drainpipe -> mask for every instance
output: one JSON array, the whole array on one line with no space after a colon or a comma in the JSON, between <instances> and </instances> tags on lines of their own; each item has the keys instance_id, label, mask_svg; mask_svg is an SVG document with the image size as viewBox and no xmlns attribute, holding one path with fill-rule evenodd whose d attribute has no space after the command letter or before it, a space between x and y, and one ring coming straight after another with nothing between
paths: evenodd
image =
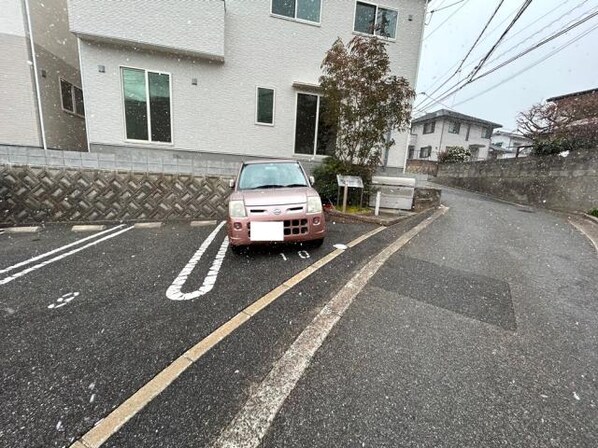
<instances>
[{"instance_id":1,"label":"drainpipe","mask_svg":"<svg viewBox=\"0 0 598 448\"><path fill-rule=\"evenodd\" d=\"M428 7L429 0L427 0L424 7L424 12L422 18L420 38L419 51L416 66L414 81L414 89L417 85L419 75L419 71L421 60L421 55L423 48L423 43L425 31L425 24ZM403 166L403 173L407 172L406 171L406 167L408 159L409 146L411 138L411 118L408 130L409 134L405 150L405 154Z\"/></svg>"},{"instance_id":2,"label":"drainpipe","mask_svg":"<svg viewBox=\"0 0 598 448\"><path fill-rule=\"evenodd\" d=\"M446 119L444 117L442 120L442 125L440 138L439 145L437 153L438 154L442 151L442 142L444 134L445 123ZM438 155L437 157L438 160Z\"/></svg>"},{"instance_id":3,"label":"drainpipe","mask_svg":"<svg viewBox=\"0 0 598 448\"><path fill-rule=\"evenodd\" d=\"M36 58L35 47L33 36L33 32L30 11L29 4L29 0L24 0L27 22L30 43L34 74L35 87L37 100L38 110L38 117L40 124L40 128L42 140L43 148L47 152L47 144L45 132L45 128L42 108L40 88L38 76L38 71Z\"/></svg>"}]
</instances>

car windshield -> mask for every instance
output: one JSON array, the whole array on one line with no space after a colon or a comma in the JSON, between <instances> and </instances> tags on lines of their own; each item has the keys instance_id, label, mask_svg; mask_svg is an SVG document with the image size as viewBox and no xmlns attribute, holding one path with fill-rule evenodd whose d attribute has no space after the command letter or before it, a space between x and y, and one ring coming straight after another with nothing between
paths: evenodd
<instances>
[{"instance_id":1,"label":"car windshield","mask_svg":"<svg viewBox=\"0 0 598 448\"><path fill-rule=\"evenodd\" d=\"M250 164L245 166L241 172L238 184L240 190L245 190L267 188L300 187L307 186L305 176L299 165L293 162L287 163L270 163Z\"/></svg>"}]
</instances>

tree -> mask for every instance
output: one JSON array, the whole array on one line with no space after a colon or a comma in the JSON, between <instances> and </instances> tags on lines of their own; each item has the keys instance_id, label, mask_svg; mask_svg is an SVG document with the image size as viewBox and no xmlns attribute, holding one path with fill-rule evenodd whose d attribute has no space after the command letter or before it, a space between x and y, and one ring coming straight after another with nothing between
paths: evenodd
<instances>
[{"instance_id":1,"label":"tree","mask_svg":"<svg viewBox=\"0 0 598 448\"><path fill-rule=\"evenodd\" d=\"M336 143L333 156L345 166L356 165L363 168L371 176L380 164L382 154L396 143L390 136L391 129L404 130L409 121L411 112L411 102L415 95L407 80L390 74L390 62L383 39L375 37L355 36L346 47L341 38L337 39L326 55L322 64L323 74L320 81L326 106L323 118L336 132Z\"/></svg>"},{"instance_id":2,"label":"tree","mask_svg":"<svg viewBox=\"0 0 598 448\"><path fill-rule=\"evenodd\" d=\"M534 154L547 154L556 153L567 150L594 149L598 146L598 95L589 95L562 99L557 102L541 103L533 105L529 110L520 113L517 120L519 130L534 142Z\"/></svg>"},{"instance_id":3,"label":"tree","mask_svg":"<svg viewBox=\"0 0 598 448\"><path fill-rule=\"evenodd\" d=\"M450 147L447 147L446 151L442 152L438 155L438 159L439 163L447 163L464 162L470 160L471 156L471 152L467 149L461 146L454 146Z\"/></svg>"}]
</instances>

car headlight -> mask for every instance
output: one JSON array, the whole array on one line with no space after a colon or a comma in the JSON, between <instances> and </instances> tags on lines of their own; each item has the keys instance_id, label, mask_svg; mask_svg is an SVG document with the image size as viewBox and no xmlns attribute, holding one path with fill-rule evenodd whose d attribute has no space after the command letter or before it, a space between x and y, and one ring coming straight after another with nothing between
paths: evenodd
<instances>
[{"instance_id":1,"label":"car headlight","mask_svg":"<svg viewBox=\"0 0 598 448\"><path fill-rule=\"evenodd\" d=\"M229 216L232 218L239 218L246 217L246 213L244 203L242 200L234 200L229 202Z\"/></svg>"},{"instance_id":2,"label":"car headlight","mask_svg":"<svg viewBox=\"0 0 598 448\"><path fill-rule=\"evenodd\" d=\"M322 212L322 205L321 200L318 196L312 196L307 198L307 213L317 213Z\"/></svg>"}]
</instances>

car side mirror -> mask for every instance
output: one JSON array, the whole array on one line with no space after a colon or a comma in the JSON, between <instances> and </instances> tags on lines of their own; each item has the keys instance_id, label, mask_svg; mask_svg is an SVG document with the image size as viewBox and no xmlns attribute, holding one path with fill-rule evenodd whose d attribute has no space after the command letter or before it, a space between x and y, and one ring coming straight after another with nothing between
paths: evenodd
<instances>
[{"instance_id":1,"label":"car side mirror","mask_svg":"<svg viewBox=\"0 0 598 448\"><path fill-rule=\"evenodd\" d=\"M235 179L230 179L229 182L229 187L232 189L236 188L235 187Z\"/></svg>"},{"instance_id":2,"label":"car side mirror","mask_svg":"<svg viewBox=\"0 0 598 448\"><path fill-rule=\"evenodd\" d=\"M310 174L309 179L310 184L312 187L315 183L315 179L313 175L312 177Z\"/></svg>"}]
</instances>

